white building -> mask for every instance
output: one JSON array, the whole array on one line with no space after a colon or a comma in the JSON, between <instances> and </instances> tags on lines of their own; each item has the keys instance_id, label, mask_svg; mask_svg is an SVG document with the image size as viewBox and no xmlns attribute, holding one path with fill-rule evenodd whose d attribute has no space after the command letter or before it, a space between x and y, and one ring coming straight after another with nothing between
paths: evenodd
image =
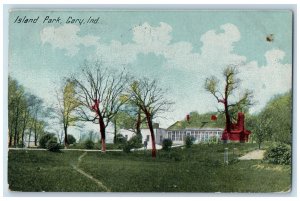
<instances>
[{"instance_id":1,"label":"white building","mask_svg":"<svg viewBox=\"0 0 300 201\"><path fill-rule=\"evenodd\" d=\"M172 129L167 130L167 138L171 139L173 142L173 144L183 144L186 137L186 136L190 136L194 138L195 139L195 143L206 142L210 142L208 141L214 140L217 142L221 140L222 133L224 129L220 128L186 128L184 129Z\"/></svg>"},{"instance_id":2,"label":"white building","mask_svg":"<svg viewBox=\"0 0 300 201\"><path fill-rule=\"evenodd\" d=\"M160 128L154 128L154 130L155 140L156 144L161 144L164 138L167 138L166 131L166 129ZM152 142L150 130L148 129L141 129L142 138L142 142L144 142L146 139L148 143L148 148L149 146L151 147ZM135 133L131 131L123 129L121 129L120 132L121 136L122 135L128 140L135 135Z\"/></svg>"},{"instance_id":3,"label":"white building","mask_svg":"<svg viewBox=\"0 0 300 201\"><path fill-rule=\"evenodd\" d=\"M214 140L217 142L221 140L222 133L224 129L222 128L194 128L176 129L172 129L154 128L154 132L156 144L157 144L161 145L164 138L165 139L171 139L175 145L178 144L184 144L184 143L186 136L191 136L195 139L195 143L208 142L212 140ZM148 129L141 129L143 143L145 139L146 140L148 141L148 146L151 146L152 141L151 138L150 130ZM120 129L120 133L128 140L135 135L135 133L124 129Z\"/></svg>"}]
</instances>

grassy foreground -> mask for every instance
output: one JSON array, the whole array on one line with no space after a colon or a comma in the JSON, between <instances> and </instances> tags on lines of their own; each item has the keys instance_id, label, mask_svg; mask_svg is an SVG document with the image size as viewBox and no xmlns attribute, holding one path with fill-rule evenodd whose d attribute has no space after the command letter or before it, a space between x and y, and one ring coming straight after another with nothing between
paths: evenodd
<instances>
[{"instance_id":1,"label":"grassy foreground","mask_svg":"<svg viewBox=\"0 0 300 201\"><path fill-rule=\"evenodd\" d=\"M142 151L127 154L122 152L108 152L105 154L98 152L89 152L81 158L80 164L77 160L85 151L64 151L61 153L53 153L46 151L29 151L9 150L8 173L8 179L10 190L15 191L27 191L66 192L101 192L106 190L94 181L75 170L71 165L76 165L83 171L102 183L112 192L284 192L288 191L291 187L291 166L265 164L258 160L244 161L235 160L235 158L250 150L254 150L254 145L250 144L206 145L195 145L189 149L176 148L169 153L160 150L156 159L151 159L151 153ZM225 147L229 147L229 157L230 161L229 165L224 165L223 157ZM233 156L233 150L234 146L236 149Z\"/></svg>"}]
</instances>

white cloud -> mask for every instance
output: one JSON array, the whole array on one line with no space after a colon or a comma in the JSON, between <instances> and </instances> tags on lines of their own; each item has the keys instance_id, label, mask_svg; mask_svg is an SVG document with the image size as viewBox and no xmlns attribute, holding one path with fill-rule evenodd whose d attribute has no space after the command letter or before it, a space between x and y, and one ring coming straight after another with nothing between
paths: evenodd
<instances>
[{"instance_id":1,"label":"white cloud","mask_svg":"<svg viewBox=\"0 0 300 201\"><path fill-rule=\"evenodd\" d=\"M80 30L79 26L69 24L65 24L65 25L56 28L54 27L47 27L42 30L41 29L40 35L42 43L43 44L47 43L51 44L54 48L63 49L67 50L66 55L70 56L74 56L78 53L80 44L87 47L92 46L96 46L99 39L99 37L88 35L81 37L77 34Z\"/></svg>"},{"instance_id":2,"label":"white cloud","mask_svg":"<svg viewBox=\"0 0 300 201\"><path fill-rule=\"evenodd\" d=\"M235 25L231 24L225 24L219 27L223 31L217 34L215 30L208 31L203 35L202 35L200 40L204 44L201 48L201 58L202 62L216 66L222 66L232 64L239 64L246 61L246 57L238 55L233 53L234 44L240 40L240 33L238 29Z\"/></svg>"},{"instance_id":3,"label":"white cloud","mask_svg":"<svg viewBox=\"0 0 300 201\"><path fill-rule=\"evenodd\" d=\"M74 25L65 25L57 28L51 27L44 28L41 32L41 37L42 43L50 43L54 48L65 49L68 56L74 56L79 51L80 45L89 46L96 46L95 58L100 59L107 64L113 66L117 66L130 64L136 61L138 54L145 54L152 53L165 58L165 62L164 67L184 70L199 75L199 89L202 85L200 81L213 74L222 80L222 70L228 65L238 65L240 72L239 76L243 81L240 88L247 88L254 91L254 95L258 104L254 107L253 111L261 109L272 96L276 94L285 92L291 88L291 64L282 64L285 53L278 49L269 50L265 53L266 65L260 67L256 61L247 61L246 56L235 54L234 49L235 43L240 42L241 36L238 28L232 24L225 24L220 26L218 30L210 30L199 36L199 41L202 45L199 52L195 52L191 43L186 41L172 42L172 26L162 22L157 26L152 26L146 22L141 25L133 28L133 37L131 42L123 44L119 41L113 40L109 43L100 43L99 37L89 35L83 36L78 35L80 28ZM198 93L194 90L190 98L194 100L213 100L207 93ZM197 108L201 111L209 108L203 104L199 106L198 101L194 101L194 105L187 105L192 108ZM182 102L177 105L183 105L187 103Z\"/></svg>"},{"instance_id":4,"label":"white cloud","mask_svg":"<svg viewBox=\"0 0 300 201\"><path fill-rule=\"evenodd\" d=\"M292 64L285 64L281 63L282 59L284 58L285 54L284 52L278 49L273 49L265 53L266 62L266 66L259 66L256 62L252 61L245 65L240 68L241 73L240 74L243 81L241 84L241 87L250 89L254 91L255 99L257 103L255 107L251 111L257 111L263 108L266 103L270 100L270 98L276 94L284 93L291 89L292 79Z\"/></svg>"},{"instance_id":5,"label":"white cloud","mask_svg":"<svg viewBox=\"0 0 300 201\"><path fill-rule=\"evenodd\" d=\"M133 30L133 40L139 48L140 52L144 53L148 53L152 52L157 54L161 54L164 49L166 49L171 40L171 38L170 34L172 30L172 27L166 23L160 22L160 26L156 27L154 27L150 26L147 22L140 26L134 27Z\"/></svg>"}]
</instances>

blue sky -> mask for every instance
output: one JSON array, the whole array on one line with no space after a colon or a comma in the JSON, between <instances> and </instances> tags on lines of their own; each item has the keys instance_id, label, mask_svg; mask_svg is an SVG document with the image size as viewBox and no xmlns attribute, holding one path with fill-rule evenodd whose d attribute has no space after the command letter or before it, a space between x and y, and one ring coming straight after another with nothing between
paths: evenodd
<instances>
[{"instance_id":1,"label":"blue sky","mask_svg":"<svg viewBox=\"0 0 300 201\"><path fill-rule=\"evenodd\" d=\"M100 59L108 66L118 68L125 66L134 75L138 77L144 76L158 79L164 88L168 89L167 96L175 102L174 109L165 115L166 119L157 119L165 128L174 122L183 118L188 112L196 110L201 113L213 111L219 106L211 95L205 91L203 87L205 78L213 75L222 80L222 70L228 65L237 65L240 72L239 76L242 81L241 89L246 88L254 91L256 105L251 108L251 112L258 112L273 95L291 90L292 70L292 13L288 11L169 11L120 11L104 11L82 12L78 11L66 12L49 12L11 11L10 15L9 38L9 73L28 89L43 99L49 104L55 103L55 97L54 90L56 85L63 76L79 72L80 66L85 59L91 60ZM66 24L65 22L69 16L87 20L90 16L96 18L100 17L99 24ZM39 18L36 24L14 23L16 17ZM54 18L61 17L61 23L43 23L43 19L47 16ZM274 34L274 42L267 42L265 37L270 34ZM238 98L240 90L234 95Z\"/></svg>"}]
</instances>

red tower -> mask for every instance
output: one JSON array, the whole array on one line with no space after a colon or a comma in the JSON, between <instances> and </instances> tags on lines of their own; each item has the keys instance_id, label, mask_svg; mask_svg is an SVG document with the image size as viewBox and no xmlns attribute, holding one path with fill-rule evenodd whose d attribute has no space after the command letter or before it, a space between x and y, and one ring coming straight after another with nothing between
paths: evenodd
<instances>
[{"instance_id":1,"label":"red tower","mask_svg":"<svg viewBox=\"0 0 300 201\"><path fill-rule=\"evenodd\" d=\"M244 123L245 119L245 117L243 113L241 112L239 112L238 115L237 123L231 123L230 128L231 129L229 132L225 129L222 135L222 140L226 140L244 142L248 142L249 136L251 133L251 131L245 129Z\"/></svg>"}]
</instances>

